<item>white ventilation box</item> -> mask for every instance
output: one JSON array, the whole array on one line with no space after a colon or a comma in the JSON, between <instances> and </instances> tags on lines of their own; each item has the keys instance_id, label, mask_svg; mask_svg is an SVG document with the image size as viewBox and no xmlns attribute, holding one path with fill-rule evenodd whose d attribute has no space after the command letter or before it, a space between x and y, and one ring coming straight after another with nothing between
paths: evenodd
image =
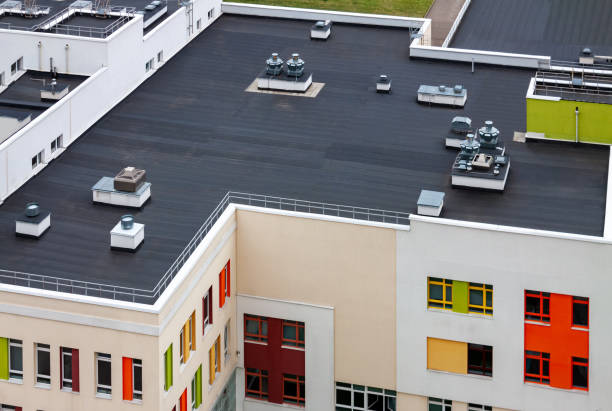
<instances>
[{"instance_id":1,"label":"white ventilation box","mask_svg":"<svg viewBox=\"0 0 612 411\"><path fill-rule=\"evenodd\" d=\"M137 250L144 240L144 232L145 224L135 223L132 215L124 215L121 219L110 232L111 249L130 251L133 252Z\"/></svg>"},{"instance_id":2,"label":"white ventilation box","mask_svg":"<svg viewBox=\"0 0 612 411\"><path fill-rule=\"evenodd\" d=\"M441 192L431 191L422 189L417 203L418 210L417 211L419 215L434 216L439 216L442 210L444 202L445 193Z\"/></svg>"},{"instance_id":3,"label":"white ventilation box","mask_svg":"<svg viewBox=\"0 0 612 411\"><path fill-rule=\"evenodd\" d=\"M92 188L93 203L100 203L109 204L117 206L121 206L138 208L142 207L151 196L151 183L147 182L142 183L134 192L122 191L116 190L114 187L114 179L111 177L102 177Z\"/></svg>"},{"instance_id":4,"label":"white ventilation box","mask_svg":"<svg viewBox=\"0 0 612 411\"><path fill-rule=\"evenodd\" d=\"M331 24L332 26L331 20L327 20L323 21L317 21L311 28L310 35L311 39L321 39L326 40L330 36L331 32Z\"/></svg>"},{"instance_id":5,"label":"white ventilation box","mask_svg":"<svg viewBox=\"0 0 612 411\"><path fill-rule=\"evenodd\" d=\"M48 211L40 209L37 203L28 203L24 214L16 219L16 235L19 236L34 238L39 238L50 228L51 220L51 213Z\"/></svg>"}]
</instances>

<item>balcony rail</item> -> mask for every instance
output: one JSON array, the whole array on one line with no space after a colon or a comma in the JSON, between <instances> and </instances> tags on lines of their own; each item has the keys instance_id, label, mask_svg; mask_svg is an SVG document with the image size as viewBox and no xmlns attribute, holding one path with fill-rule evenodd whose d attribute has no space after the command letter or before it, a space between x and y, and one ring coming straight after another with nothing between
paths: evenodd
<instances>
[{"instance_id":1,"label":"balcony rail","mask_svg":"<svg viewBox=\"0 0 612 411\"><path fill-rule=\"evenodd\" d=\"M152 290L148 290L97 283L50 276L5 270L0 270L0 283L74 294L147 304L154 304L197 248L229 205L234 204L250 205L265 208L322 215L390 224L409 225L409 213L398 212L309 201L254 194L234 192L228 192L188 243Z\"/></svg>"}]
</instances>

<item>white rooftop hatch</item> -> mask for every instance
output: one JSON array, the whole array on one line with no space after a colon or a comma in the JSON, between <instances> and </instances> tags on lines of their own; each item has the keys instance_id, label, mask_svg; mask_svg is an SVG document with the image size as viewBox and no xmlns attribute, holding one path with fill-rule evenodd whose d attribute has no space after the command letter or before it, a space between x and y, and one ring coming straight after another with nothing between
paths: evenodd
<instances>
[{"instance_id":1,"label":"white rooftop hatch","mask_svg":"<svg viewBox=\"0 0 612 411\"><path fill-rule=\"evenodd\" d=\"M417 211L419 215L434 216L438 217L441 213L443 207L445 194L444 192L440 192L427 190L421 190L417 203L418 210Z\"/></svg>"},{"instance_id":2,"label":"white rooftop hatch","mask_svg":"<svg viewBox=\"0 0 612 411\"><path fill-rule=\"evenodd\" d=\"M144 224L136 223L132 215L124 215L118 223L113 228L110 232L111 249L130 251L133 252L137 250L144 240L144 230L145 226Z\"/></svg>"},{"instance_id":3,"label":"white rooftop hatch","mask_svg":"<svg viewBox=\"0 0 612 411\"><path fill-rule=\"evenodd\" d=\"M40 238L50 227L51 215L50 211L42 210L37 203L31 202L26 205L25 212L16 219L16 235L19 236L35 238Z\"/></svg>"},{"instance_id":4,"label":"white rooftop hatch","mask_svg":"<svg viewBox=\"0 0 612 411\"><path fill-rule=\"evenodd\" d=\"M142 207L151 196L151 183L145 182L146 174L145 170L137 169L133 167L126 167L117 174L114 178L110 177L102 177L92 188L93 202L129 207L134 207L138 208Z\"/></svg>"},{"instance_id":5,"label":"white rooftop hatch","mask_svg":"<svg viewBox=\"0 0 612 411\"><path fill-rule=\"evenodd\" d=\"M319 39L326 40L330 36L331 32L331 24L332 26L331 20L327 20L323 21L317 21L311 28L310 35L311 39Z\"/></svg>"}]
</instances>

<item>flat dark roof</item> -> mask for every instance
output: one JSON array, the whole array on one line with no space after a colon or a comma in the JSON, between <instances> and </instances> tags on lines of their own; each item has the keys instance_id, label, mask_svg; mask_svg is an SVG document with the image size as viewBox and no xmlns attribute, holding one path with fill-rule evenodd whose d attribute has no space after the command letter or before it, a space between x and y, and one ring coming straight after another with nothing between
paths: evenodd
<instances>
[{"instance_id":1,"label":"flat dark roof","mask_svg":"<svg viewBox=\"0 0 612 411\"><path fill-rule=\"evenodd\" d=\"M609 26L612 21L612 0L473 0L470 5L451 43L451 47L495 51L552 56L554 60L577 61L579 52L588 46L597 55L612 55L612 31Z\"/></svg>"},{"instance_id":2,"label":"flat dark roof","mask_svg":"<svg viewBox=\"0 0 612 411\"><path fill-rule=\"evenodd\" d=\"M61 155L0 206L0 268L151 290L226 192L230 190L415 213L420 189L446 192L444 217L456 219L595 235L602 235L609 151L607 147L553 143L513 143L513 131L525 129L525 94L533 71L479 65L473 75L469 64L409 59L410 32L404 30L334 24L329 41L310 41L310 22L224 15L168 62ZM457 152L443 148L443 140L455 115L469 115L477 127L490 118L500 130L513 161L505 193L450 188L450 170ZM92 204L91 188L102 176L112 176L127 165L146 169L153 199L140 211L133 212L137 222L146 224L144 245L134 254L109 250L109 231L129 209ZM326 83L316 98L244 92L263 67L270 52L279 52L283 59L298 51L314 73L313 81ZM417 104L416 91L421 84L462 84L469 90L465 110ZM52 228L38 241L15 237L14 221L29 200L52 212ZM385 96L375 92L375 81L383 72L392 78L393 93Z\"/></svg>"}]
</instances>

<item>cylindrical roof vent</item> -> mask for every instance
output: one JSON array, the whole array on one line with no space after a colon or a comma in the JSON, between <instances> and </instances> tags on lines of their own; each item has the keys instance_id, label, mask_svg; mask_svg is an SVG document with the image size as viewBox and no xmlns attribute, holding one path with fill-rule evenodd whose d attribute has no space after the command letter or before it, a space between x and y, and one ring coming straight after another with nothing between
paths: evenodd
<instances>
[{"instance_id":1,"label":"cylindrical roof vent","mask_svg":"<svg viewBox=\"0 0 612 411\"><path fill-rule=\"evenodd\" d=\"M40 211L40 209L38 203L34 202L30 202L26 204L25 213L26 217L35 217L39 215Z\"/></svg>"},{"instance_id":2,"label":"cylindrical roof vent","mask_svg":"<svg viewBox=\"0 0 612 411\"><path fill-rule=\"evenodd\" d=\"M121 225L122 229L127 230L133 229L132 228L134 224L134 217L131 215L125 215L121 217Z\"/></svg>"}]
</instances>

